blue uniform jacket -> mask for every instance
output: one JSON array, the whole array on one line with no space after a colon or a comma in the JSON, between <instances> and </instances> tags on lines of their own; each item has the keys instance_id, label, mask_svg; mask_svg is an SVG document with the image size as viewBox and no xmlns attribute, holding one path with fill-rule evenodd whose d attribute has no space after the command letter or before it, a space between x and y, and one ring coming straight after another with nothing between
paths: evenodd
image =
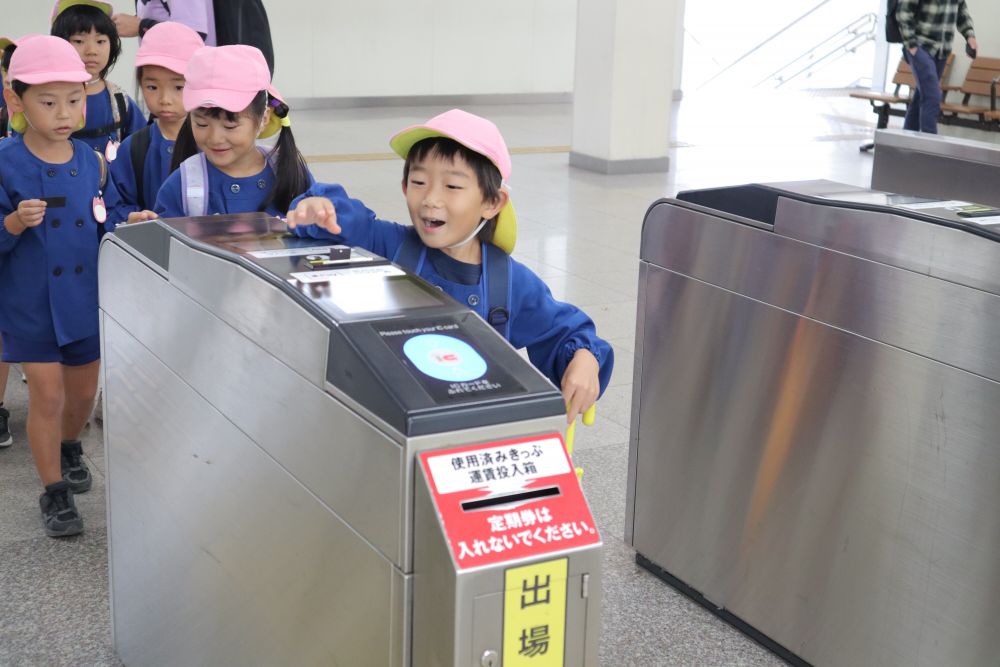
<instances>
[{"instance_id":1,"label":"blue uniform jacket","mask_svg":"<svg viewBox=\"0 0 1000 667\"><path fill-rule=\"evenodd\" d=\"M108 90L104 90L87 96L86 123L84 130L104 127L114 124L114 118L112 108L112 98ZM127 135L145 126L147 122L140 111L135 100L127 95L128 101L126 115L124 122ZM110 138L118 139L117 130L101 137L80 139L103 154Z\"/></svg>"},{"instance_id":2,"label":"blue uniform jacket","mask_svg":"<svg viewBox=\"0 0 1000 667\"><path fill-rule=\"evenodd\" d=\"M578 349L586 349L593 353L600 365L599 376L601 394L606 389L613 369L613 350L609 343L597 336L594 322L579 308L556 300L545 283L527 267L508 257L510 263L509 312L509 342L517 349L525 348L533 365L559 388L564 371ZM340 185L317 184L303 196L321 196L330 199L335 206L342 235L333 235L315 225L296 228L294 232L300 236L328 240L364 248L390 259L395 257L406 235L418 236L413 226L376 219L375 213L365 208L365 215L360 215L356 209L364 204L349 198ZM452 281L440 275L431 261L422 261L420 266L404 266L472 309L485 320L491 306L488 302L485 277L490 269L485 265L478 284L468 285ZM341 210L352 212L347 218L341 218Z\"/></svg>"},{"instance_id":3,"label":"blue uniform jacket","mask_svg":"<svg viewBox=\"0 0 1000 667\"><path fill-rule=\"evenodd\" d=\"M109 217L105 225L97 224L93 214L93 199L100 193L100 169L98 157L86 143L74 140L74 156L65 164L46 164L33 155L22 140L8 140L0 143L0 221L14 211L22 200L49 197L65 197L65 206L50 205L41 224L16 235L9 233L4 225L0 224L0 329L14 336L39 341L53 341L63 345L98 334L97 261L99 238L105 230L111 231L131 210L122 203L110 175L102 193Z\"/></svg>"},{"instance_id":4,"label":"blue uniform jacket","mask_svg":"<svg viewBox=\"0 0 1000 667\"><path fill-rule=\"evenodd\" d=\"M207 208L206 213L210 215L239 213L260 211L274 184L275 176L270 164L266 163L262 171L250 177L236 178L227 175L208 162ZM159 190L153 210L163 218L186 217L180 167L168 176ZM264 210L271 215L283 217L288 211L280 211L271 204ZM196 160L200 158L196 154L187 160ZM314 180L310 174L310 184Z\"/></svg>"},{"instance_id":5,"label":"blue uniform jacket","mask_svg":"<svg viewBox=\"0 0 1000 667\"><path fill-rule=\"evenodd\" d=\"M120 146L117 159L110 165L114 180L123 201L140 209L151 209L156 199L157 193L169 174L174 142L165 138L155 122L149 127L150 141L144 165L143 180L143 188L144 202L139 202L134 169L131 156L132 134Z\"/></svg>"}]
</instances>

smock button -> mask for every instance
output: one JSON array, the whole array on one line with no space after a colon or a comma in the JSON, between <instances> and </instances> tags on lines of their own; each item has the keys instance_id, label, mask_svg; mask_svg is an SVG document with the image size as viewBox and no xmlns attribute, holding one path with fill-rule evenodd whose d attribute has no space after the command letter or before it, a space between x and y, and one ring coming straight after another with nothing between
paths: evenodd
<instances>
[{"instance_id":1,"label":"smock button","mask_svg":"<svg viewBox=\"0 0 1000 667\"><path fill-rule=\"evenodd\" d=\"M232 184L230 189L232 193L236 194L240 192L240 187L239 185L234 183L235 184Z\"/></svg>"},{"instance_id":2,"label":"smock button","mask_svg":"<svg viewBox=\"0 0 1000 667\"><path fill-rule=\"evenodd\" d=\"M61 275L62 273L62 268L60 267L56 267L53 271L53 275L57 277Z\"/></svg>"},{"instance_id":3,"label":"smock button","mask_svg":"<svg viewBox=\"0 0 1000 667\"><path fill-rule=\"evenodd\" d=\"M82 228L84 225L84 221L81 219L77 219L75 222L76 227Z\"/></svg>"},{"instance_id":4,"label":"smock button","mask_svg":"<svg viewBox=\"0 0 1000 667\"><path fill-rule=\"evenodd\" d=\"M74 270L74 271L76 274L80 274L83 272L83 268L81 265L77 265Z\"/></svg>"},{"instance_id":5,"label":"smock button","mask_svg":"<svg viewBox=\"0 0 1000 667\"><path fill-rule=\"evenodd\" d=\"M263 179L259 179L257 182L257 187L262 190L265 189L266 185L266 181Z\"/></svg>"},{"instance_id":6,"label":"smock button","mask_svg":"<svg viewBox=\"0 0 1000 667\"><path fill-rule=\"evenodd\" d=\"M52 168L49 168L46 172L49 177L54 177L56 174L56 170Z\"/></svg>"},{"instance_id":7,"label":"smock button","mask_svg":"<svg viewBox=\"0 0 1000 667\"><path fill-rule=\"evenodd\" d=\"M468 297L468 304L473 307L478 305L480 301L479 297L477 295L473 294Z\"/></svg>"},{"instance_id":8,"label":"smock button","mask_svg":"<svg viewBox=\"0 0 1000 667\"><path fill-rule=\"evenodd\" d=\"M167 153L172 155L173 151L173 146L167 146L166 151L167 149Z\"/></svg>"},{"instance_id":9,"label":"smock button","mask_svg":"<svg viewBox=\"0 0 1000 667\"><path fill-rule=\"evenodd\" d=\"M78 174L78 170L74 168L69 171L71 177L76 177Z\"/></svg>"},{"instance_id":10,"label":"smock button","mask_svg":"<svg viewBox=\"0 0 1000 667\"><path fill-rule=\"evenodd\" d=\"M61 221L58 219L56 219L52 221L52 227L55 228L59 228L61 225Z\"/></svg>"}]
</instances>

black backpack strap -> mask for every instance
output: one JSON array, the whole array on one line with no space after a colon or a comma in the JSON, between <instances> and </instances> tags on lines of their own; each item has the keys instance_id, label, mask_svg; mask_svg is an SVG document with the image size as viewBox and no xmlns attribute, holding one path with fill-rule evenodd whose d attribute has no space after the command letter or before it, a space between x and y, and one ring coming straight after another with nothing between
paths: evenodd
<instances>
[{"instance_id":1,"label":"black backpack strap","mask_svg":"<svg viewBox=\"0 0 1000 667\"><path fill-rule=\"evenodd\" d=\"M144 170L146 158L150 145L150 127L147 125L132 136L130 147L130 157L136 185L136 201L142 210L149 208L146 204L144 194Z\"/></svg>"},{"instance_id":2,"label":"black backpack strap","mask_svg":"<svg viewBox=\"0 0 1000 667\"><path fill-rule=\"evenodd\" d=\"M486 252L486 293L488 310L487 315L487 322L504 338L509 339L509 328L510 314L508 300L510 281L510 259L506 252L491 243L485 243L484 247Z\"/></svg>"},{"instance_id":3,"label":"black backpack strap","mask_svg":"<svg viewBox=\"0 0 1000 667\"><path fill-rule=\"evenodd\" d=\"M415 273L419 271L421 263L422 255L425 252L426 248L415 232L405 234L403 242L397 250L392 259L394 263L402 267Z\"/></svg>"},{"instance_id":4,"label":"black backpack strap","mask_svg":"<svg viewBox=\"0 0 1000 667\"><path fill-rule=\"evenodd\" d=\"M127 122L126 117L128 106L125 94L115 87L112 93L110 86L114 85L109 83L109 93L115 106L113 112L113 116L118 116L111 124L97 128L78 130L72 134L72 138L83 139L89 139L107 137L117 132L119 142L123 141L127 135Z\"/></svg>"},{"instance_id":5,"label":"black backpack strap","mask_svg":"<svg viewBox=\"0 0 1000 667\"><path fill-rule=\"evenodd\" d=\"M119 142L123 141L128 135L127 113L128 108L125 94L119 90L113 93L113 98L118 110L118 114L119 118L118 123Z\"/></svg>"}]
</instances>

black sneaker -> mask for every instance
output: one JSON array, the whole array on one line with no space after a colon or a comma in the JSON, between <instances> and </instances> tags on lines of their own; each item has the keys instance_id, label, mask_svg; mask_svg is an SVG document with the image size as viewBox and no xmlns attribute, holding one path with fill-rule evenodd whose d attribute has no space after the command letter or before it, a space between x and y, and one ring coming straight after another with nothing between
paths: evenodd
<instances>
[{"instance_id":1,"label":"black sneaker","mask_svg":"<svg viewBox=\"0 0 1000 667\"><path fill-rule=\"evenodd\" d=\"M58 537L75 535L83 532L83 521L75 505L72 491L69 483L64 480L45 486L45 492L40 497L39 501L46 534L51 537Z\"/></svg>"},{"instance_id":2,"label":"black sneaker","mask_svg":"<svg viewBox=\"0 0 1000 667\"><path fill-rule=\"evenodd\" d=\"M61 446L61 466L63 478L69 485L73 493L83 493L89 490L92 484L92 476L83 459L82 445L78 439L71 441L62 441Z\"/></svg>"},{"instance_id":3,"label":"black sneaker","mask_svg":"<svg viewBox=\"0 0 1000 667\"><path fill-rule=\"evenodd\" d=\"M8 427L8 422L10 414L8 410L2 406L0 406L0 448L5 448L11 446L13 442L13 440Z\"/></svg>"}]
</instances>

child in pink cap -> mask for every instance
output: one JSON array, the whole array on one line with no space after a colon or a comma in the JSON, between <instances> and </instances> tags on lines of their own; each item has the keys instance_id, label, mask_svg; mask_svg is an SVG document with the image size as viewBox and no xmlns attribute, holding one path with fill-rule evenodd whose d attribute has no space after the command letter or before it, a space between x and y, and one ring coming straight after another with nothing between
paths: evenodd
<instances>
[{"instance_id":1,"label":"child in pink cap","mask_svg":"<svg viewBox=\"0 0 1000 667\"><path fill-rule=\"evenodd\" d=\"M57 0L52 13L51 35L65 39L76 49L90 76L86 84L87 93L86 126L73 135L105 154L107 160L112 163L117 156L120 144L129 135L145 126L146 120L134 100L106 78L121 53L121 42L115 25L111 18L113 8L110 4L96 0Z\"/></svg>"},{"instance_id":2,"label":"child in pink cap","mask_svg":"<svg viewBox=\"0 0 1000 667\"><path fill-rule=\"evenodd\" d=\"M191 56L204 45L199 34L185 24L162 21L147 31L136 56L136 76L147 106L153 119L152 124L132 134L122 143L118 157L112 164L112 174L123 200L143 210L152 208L160 188L169 174L176 138L186 118L182 96L185 85L185 72Z\"/></svg>"},{"instance_id":3,"label":"child in pink cap","mask_svg":"<svg viewBox=\"0 0 1000 667\"><path fill-rule=\"evenodd\" d=\"M89 490L92 479L83 459L79 435L89 415L97 388L100 349L98 334L97 259L100 236L128 215L100 154L70 135L83 125L86 100L84 84L90 77L76 51L64 40L46 35L20 42L7 71L12 87L4 92L14 124L23 128L23 138L3 142L0 164L0 331L3 343L3 361L22 364L29 390L28 440L45 490L39 499L46 533L51 536L73 535L83 529L72 495Z\"/></svg>"},{"instance_id":4,"label":"child in pink cap","mask_svg":"<svg viewBox=\"0 0 1000 667\"><path fill-rule=\"evenodd\" d=\"M316 184L305 197L296 201L286 221L297 234L363 247L393 260L472 308L516 348L526 348L531 362L563 391L570 424L593 404L608 385L613 367L613 349L597 335L593 321L580 308L554 300L546 284L532 271L510 257L516 239L516 220L509 192L511 158L498 128L486 119L455 109L398 132L389 143L404 160L402 187L413 225L403 225L376 219L375 214L342 216L349 200L340 186Z\"/></svg>"},{"instance_id":5,"label":"child in pink cap","mask_svg":"<svg viewBox=\"0 0 1000 667\"><path fill-rule=\"evenodd\" d=\"M179 167L169 175L159 192L153 209L162 218L260 211L278 215L286 212L293 199L305 192L314 181L296 145L290 126L288 107L272 86L267 64L259 49L241 44L219 47L203 47L192 56L188 64L183 98L184 106L189 113L175 145L173 165ZM269 151L257 146L257 139L269 137L278 132L276 146Z\"/></svg>"}]
</instances>

